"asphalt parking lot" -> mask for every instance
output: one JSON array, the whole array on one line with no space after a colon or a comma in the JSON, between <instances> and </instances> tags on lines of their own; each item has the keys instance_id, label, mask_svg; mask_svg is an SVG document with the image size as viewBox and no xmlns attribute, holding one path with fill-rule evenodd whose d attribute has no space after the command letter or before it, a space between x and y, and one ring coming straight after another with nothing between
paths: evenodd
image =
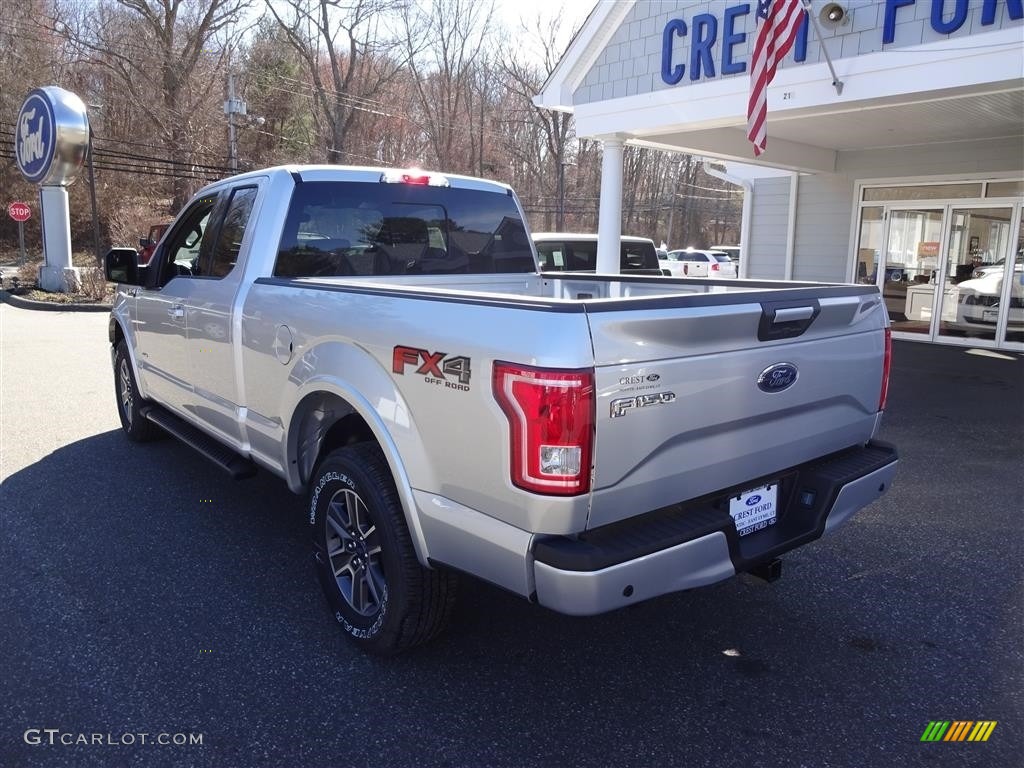
<instances>
[{"instance_id":1,"label":"asphalt parking lot","mask_svg":"<svg viewBox=\"0 0 1024 768\"><path fill-rule=\"evenodd\" d=\"M898 445L903 461L893 489L836 535L787 555L782 580L768 586L747 577L586 620L557 615L466 578L450 631L429 647L389 661L362 656L343 640L314 579L301 501L268 473L235 485L195 453L171 440L136 447L121 436L116 418L104 314L40 313L0 306L0 425L2 476L0 564L0 766L704 766L1012 766L1024 750L1024 356L982 356L956 348L897 342L889 408L882 437ZM921 735L931 720L993 720L999 723L986 743L921 743ZM203 744L48 744L43 728L76 735L201 734ZM39 729L41 744L26 743L28 730Z\"/></svg>"}]
</instances>

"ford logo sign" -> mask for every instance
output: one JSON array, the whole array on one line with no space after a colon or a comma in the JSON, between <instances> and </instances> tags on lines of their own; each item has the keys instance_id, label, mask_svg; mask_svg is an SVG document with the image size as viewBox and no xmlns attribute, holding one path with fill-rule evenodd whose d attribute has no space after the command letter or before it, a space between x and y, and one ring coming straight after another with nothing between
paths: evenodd
<instances>
[{"instance_id":1,"label":"ford logo sign","mask_svg":"<svg viewBox=\"0 0 1024 768\"><path fill-rule=\"evenodd\" d=\"M646 380L649 382L656 382L660 380L660 375L655 373L646 375Z\"/></svg>"},{"instance_id":2,"label":"ford logo sign","mask_svg":"<svg viewBox=\"0 0 1024 768\"><path fill-rule=\"evenodd\" d=\"M798 380L798 369L793 363L777 363L763 370L757 378L757 387L766 393L775 393L783 391L792 386Z\"/></svg>"},{"instance_id":3,"label":"ford logo sign","mask_svg":"<svg viewBox=\"0 0 1024 768\"><path fill-rule=\"evenodd\" d=\"M759 495L754 495L749 497L745 502L746 506L753 506L759 503L763 498Z\"/></svg>"},{"instance_id":4,"label":"ford logo sign","mask_svg":"<svg viewBox=\"0 0 1024 768\"><path fill-rule=\"evenodd\" d=\"M23 103L15 124L14 137L14 156L18 168L28 182L45 186L67 186L73 182L83 166L89 142L89 128L86 106L76 94L55 86L32 89Z\"/></svg>"},{"instance_id":5,"label":"ford logo sign","mask_svg":"<svg viewBox=\"0 0 1024 768\"><path fill-rule=\"evenodd\" d=\"M47 175L54 156L55 142L55 120L51 103L43 93L34 91L26 99L18 116L15 127L15 158L19 169L29 182L39 182Z\"/></svg>"}]
</instances>

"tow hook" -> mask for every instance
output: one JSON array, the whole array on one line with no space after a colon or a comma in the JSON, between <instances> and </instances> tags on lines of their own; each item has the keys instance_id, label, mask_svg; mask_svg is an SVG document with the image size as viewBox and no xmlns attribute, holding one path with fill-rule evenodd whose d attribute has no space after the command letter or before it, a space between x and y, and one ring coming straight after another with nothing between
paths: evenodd
<instances>
[{"instance_id":1,"label":"tow hook","mask_svg":"<svg viewBox=\"0 0 1024 768\"><path fill-rule=\"evenodd\" d=\"M749 571L750 574L769 583L776 581L781 577L781 572L782 562L780 558L775 558L770 561L765 562L753 567Z\"/></svg>"}]
</instances>

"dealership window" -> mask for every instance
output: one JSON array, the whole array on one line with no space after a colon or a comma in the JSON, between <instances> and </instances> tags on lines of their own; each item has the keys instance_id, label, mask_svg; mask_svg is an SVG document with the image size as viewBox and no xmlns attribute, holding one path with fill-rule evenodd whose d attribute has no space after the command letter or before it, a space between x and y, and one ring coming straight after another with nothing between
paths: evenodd
<instances>
[{"instance_id":1,"label":"dealership window","mask_svg":"<svg viewBox=\"0 0 1024 768\"><path fill-rule=\"evenodd\" d=\"M998 197L1024 197L1024 181L1019 180L1013 181L988 182L987 188L985 196L989 198Z\"/></svg>"},{"instance_id":2,"label":"dealership window","mask_svg":"<svg viewBox=\"0 0 1024 768\"><path fill-rule=\"evenodd\" d=\"M858 207L851 279L861 284L878 284L895 332L903 337L963 344L1017 348L1022 347L1020 286L1024 284L1017 264L1024 256L1024 242L1014 242L1014 235L1024 231L1024 181L1017 179L981 179L864 186Z\"/></svg>"},{"instance_id":3,"label":"dealership window","mask_svg":"<svg viewBox=\"0 0 1024 768\"><path fill-rule=\"evenodd\" d=\"M863 206L861 209L859 239L857 254L857 265L856 282L863 284L875 284L877 277L877 268L884 241L884 208L880 206Z\"/></svg>"},{"instance_id":4,"label":"dealership window","mask_svg":"<svg viewBox=\"0 0 1024 768\"><path fill-rule=\"evenodd\" d=\"M978 198L982 196L982 183L957 183L874 187L864 188L863 197L864 202L889 201L913 201L920 200Z\"/></svg>"}]
</instances>

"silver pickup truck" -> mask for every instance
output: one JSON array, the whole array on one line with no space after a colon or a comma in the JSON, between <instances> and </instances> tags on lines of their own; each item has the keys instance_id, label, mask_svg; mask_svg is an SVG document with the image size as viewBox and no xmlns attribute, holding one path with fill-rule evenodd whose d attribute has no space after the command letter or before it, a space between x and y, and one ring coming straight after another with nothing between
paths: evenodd
<instances>
[{"instance_id":1,"label":"silver pickup truck","mask_svg":"<svg viewBox=\"0 0 1024 768\"><path fill-rule=\"evenodd\" d=\"M238 478L263 467L306 496L316 571L343 632L366 650L391 654L429 639L442 628L452 609L458 572L468 573L564 614L595 614L749 572L775 578L780 554L818 538L885 493L896 471L896 451L874 439L885 404L890 355L888 319L876 287L540 272L521 209L510 187L489 181L417 171L321 166L272 168L226 179L201 190L167 231L144 269L130 248L107 254L106 275L120 284L110 321L115 390L123 430L136 442L171 433Z\"/></svg>"}]
</instances>

